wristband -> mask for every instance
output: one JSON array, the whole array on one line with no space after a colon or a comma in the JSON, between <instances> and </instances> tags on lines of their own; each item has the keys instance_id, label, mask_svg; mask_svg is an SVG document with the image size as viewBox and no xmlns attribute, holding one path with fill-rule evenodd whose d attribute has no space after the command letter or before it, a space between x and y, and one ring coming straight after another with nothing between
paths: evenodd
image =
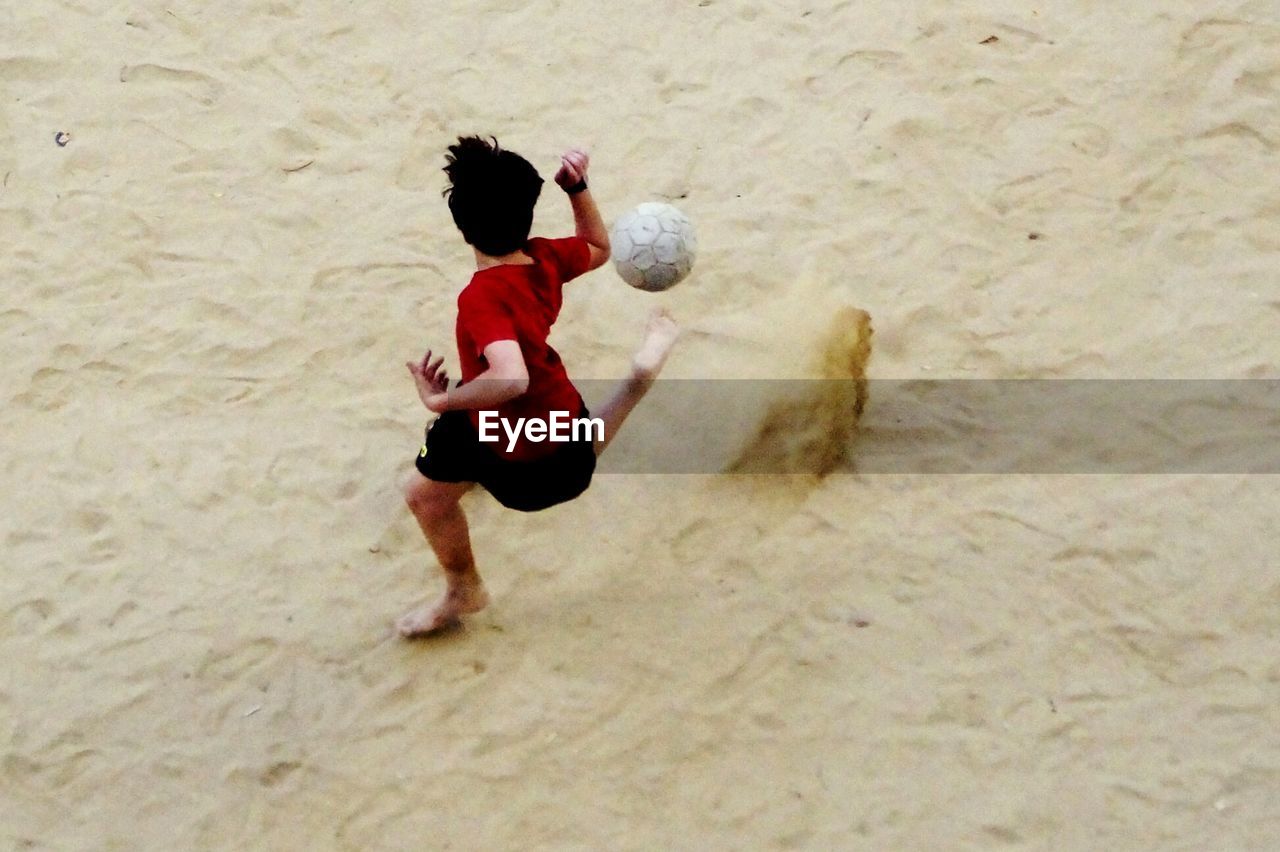
<instances>
[{"instance_id":1,"label":"wristband","mask_svg":"<svg viewBox=\"0 0 1280 852\"><path fill-rule=\"evenodd\" d=\"M586 180L583 178L573 185L564 189L567 195L575 195L587 190L588 186Z\"/></svg>"}]
</instances>

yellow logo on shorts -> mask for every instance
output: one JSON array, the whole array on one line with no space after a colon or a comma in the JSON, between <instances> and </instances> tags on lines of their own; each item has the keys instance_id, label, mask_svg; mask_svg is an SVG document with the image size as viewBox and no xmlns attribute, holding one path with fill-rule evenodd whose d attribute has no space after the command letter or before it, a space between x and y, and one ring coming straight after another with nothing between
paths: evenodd
<instances>
[{"instance_id":1,"label":"yellow logo on shorts","mask_svg":"<svg viewBox=\"0 0 1280 852\"><path fill-rule=\"evenodd\" d=\"M424 443L419 451L418 458L425 458L427 455L427 447Z\"/></svg>"}]
</instances>

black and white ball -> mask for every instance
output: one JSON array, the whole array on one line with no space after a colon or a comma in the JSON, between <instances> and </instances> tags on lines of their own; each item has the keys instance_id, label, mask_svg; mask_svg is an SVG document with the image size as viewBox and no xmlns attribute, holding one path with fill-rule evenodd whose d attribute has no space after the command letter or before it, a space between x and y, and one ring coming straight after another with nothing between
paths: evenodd
<instances>
[{"instance_id":1,"label":"black and white ball","mask_svg":"<svg viewBox=\"0 0 1280 852\"><path fill-rule=\"evenodd\" d=\"M632 287L653 292L666 290L683 280L690 273L696 257L697 245L695 232L689 218L674 206L659 202L646 202L620 217L614 225L611 235L611 258L619 275Z\"/></svg>"}]
</instances>

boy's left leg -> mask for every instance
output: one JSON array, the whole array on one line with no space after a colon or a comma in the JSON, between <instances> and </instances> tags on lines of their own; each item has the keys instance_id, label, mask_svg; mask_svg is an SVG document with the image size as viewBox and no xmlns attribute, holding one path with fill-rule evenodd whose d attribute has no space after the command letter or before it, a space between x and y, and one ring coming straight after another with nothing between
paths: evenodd
<instances>
[{"instance_id":1,"label":"boy's left leg","mask_svg":"<svg viewBox=\"0 0 1280 852\"><path fill-rule=\"evenodd\" d=\"M451 483L430 480L415 470L405 488L405 498L438 560L446 581L446 591L436 602L425 604L410 611L398 620L397 627L401 635L407 638L424 635L456 622L464 615L480 611L487 605L489 599L482 580L475 567L466 518L459 504L460 499L474 484L469 482Z\"/></svg>"}]
</instances>

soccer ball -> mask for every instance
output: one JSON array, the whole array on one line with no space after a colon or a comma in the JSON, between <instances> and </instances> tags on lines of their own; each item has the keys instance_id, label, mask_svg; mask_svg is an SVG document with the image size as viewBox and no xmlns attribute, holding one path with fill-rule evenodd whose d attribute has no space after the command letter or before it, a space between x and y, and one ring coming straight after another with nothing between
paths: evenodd
<instances>
[{"instance_id":1,"label":"soccer ball","mask_svg":"<svg viewBox=\"0 0 1280 852\"><path fill-rule=\"evenodd\" d=\"M611 234L611 256L618 274L632 287L653 292L666 290L688 276L695 259L697 246L694 230L688 217L672 205L647 201L617 220Z\"/></svg>"}]
</instances>

